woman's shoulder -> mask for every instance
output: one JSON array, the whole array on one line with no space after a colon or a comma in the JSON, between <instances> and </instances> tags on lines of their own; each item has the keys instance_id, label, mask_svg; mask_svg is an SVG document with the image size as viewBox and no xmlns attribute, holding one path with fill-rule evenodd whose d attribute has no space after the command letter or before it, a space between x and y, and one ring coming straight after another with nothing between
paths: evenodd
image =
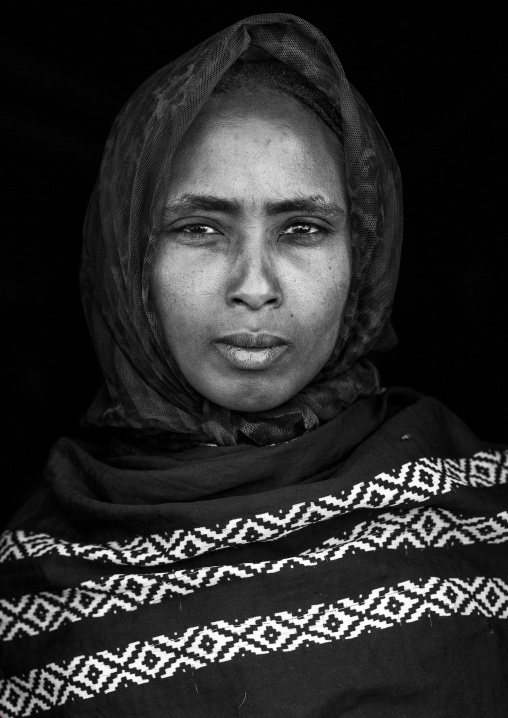
<instances>
[{"instance_id":1,"label":"woman's shoulder","mask_svg":"<svg viewBox=\"0 0 508 718\"><path fill-rule=\"evenodd\" d=\"M503 450L508 448L508 443L494 442L479 436L458 415L439 399L405 387L391 387L386 390L386 411L385 420L379 431L384 435L390 435L403 441L415 442L422 454L461 456L467 457L480 450Z\"/></svg>"}]
</instances>

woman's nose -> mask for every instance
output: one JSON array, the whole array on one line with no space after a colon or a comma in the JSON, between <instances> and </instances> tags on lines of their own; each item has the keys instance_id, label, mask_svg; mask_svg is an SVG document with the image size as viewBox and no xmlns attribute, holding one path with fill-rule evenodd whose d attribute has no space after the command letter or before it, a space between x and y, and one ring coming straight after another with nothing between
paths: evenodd
<instances>
[{"instance_id":1,"label":"woman's nose","mask_svg":"<svg viewBox=\"0 0 508 718\"><path fill-rule=\"evenodd\" d=\"M243 305L252 310L259 310L265 306L278 307L282 301L282 293L276 269L268 250L259 247L247 249L237 258L229 280L227 299L229 305Z\"/></svg>"}]
</instances>

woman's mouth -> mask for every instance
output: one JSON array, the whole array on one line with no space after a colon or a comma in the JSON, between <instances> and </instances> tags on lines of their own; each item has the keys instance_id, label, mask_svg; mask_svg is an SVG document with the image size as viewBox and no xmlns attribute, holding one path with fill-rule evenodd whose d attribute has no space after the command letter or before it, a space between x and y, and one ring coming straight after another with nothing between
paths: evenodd
<instances>
[{"instance_id":1,"label":"woman's mouth","mask_svg":"<svg viewBox=\"0 0 508 718\"><path fill-rule=\"evenodd\" d=\"M289 343L280 337L265 333L253 333L244 332L225 336L213 342L220 353L231 364L237 368L249 370L263 370L275 363L286 351L289 347Z\"/></svg>"}]
</instances>

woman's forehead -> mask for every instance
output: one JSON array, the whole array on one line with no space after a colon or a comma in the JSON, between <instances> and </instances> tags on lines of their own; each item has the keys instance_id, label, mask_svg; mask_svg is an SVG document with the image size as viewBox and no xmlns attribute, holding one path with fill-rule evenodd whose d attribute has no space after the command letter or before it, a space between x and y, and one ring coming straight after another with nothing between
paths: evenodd
<instances>
[{"instance_id":1,"label":"woman's forehead","mask_svg":"<svg viewBox=\"0 0 508 718\"><path fill-rule=\"evenodd\" d=\"M270 93L260 93L259 103L251 92L245 97L220 98L220 102L211 102L181 141L172 159L168 194L175 196L194 194L234 197L237 192L242 196L263 196L266 202L286 200L299 196L324 195L326 202L338 200L336 185L342 185L341 168L341 148L339 140L317 115L290 98Z\"/></svg>"},{"instance_id":2,"label":"woman's forehead","mask_svg":"<svg viewBox=\"0 0 508 718\"><path fill-rule=\"evenodd\" d=\"M244 122L260 128L270 126L281 128L286 128L297 134L299 130L309 130L313 133L328 134L340 146L338 138L315 112L297 99L279 91L269 88L260 87L259 90L246 89L224 94L212 95L208 100L188 130L187 134L202 132L206 128L210 129L217 125L234 127Z\"/></svg>"}]
</instances>

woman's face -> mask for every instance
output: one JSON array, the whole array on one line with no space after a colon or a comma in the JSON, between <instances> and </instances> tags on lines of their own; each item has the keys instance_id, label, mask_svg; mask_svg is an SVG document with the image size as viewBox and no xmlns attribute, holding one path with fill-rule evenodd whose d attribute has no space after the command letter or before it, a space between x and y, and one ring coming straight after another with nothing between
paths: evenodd
<instances>
[{"instance_id":1,"label":"woman's face","mask_svg":"<svg viewBox=\"0 0 508 718\"><path fill-rule=\"evenodd\" d=\"M151 295L166 342L187 381L208 400L227 408L245 412L266 410L284 403L307 385L326 363L336 343L351 278L350 234L338 139L316 115L293 100L262 89L256 94L213 98L181 141L173 160L164 223L151 278Z\"/></svg>"}]
</instances>

